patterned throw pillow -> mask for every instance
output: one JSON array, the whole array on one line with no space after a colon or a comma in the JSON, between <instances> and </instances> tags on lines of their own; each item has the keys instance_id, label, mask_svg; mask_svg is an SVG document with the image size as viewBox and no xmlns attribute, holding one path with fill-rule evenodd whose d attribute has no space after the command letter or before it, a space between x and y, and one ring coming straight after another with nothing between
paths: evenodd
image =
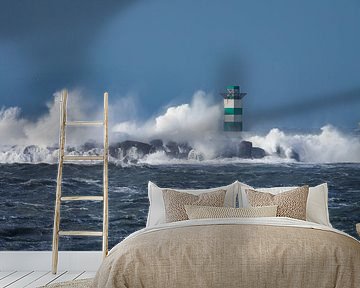
<instances>
[{"instance_id":1,"label":"patterned throw pillow","mask_svg":"<svg viewBox=\"0 0 360 288\"><path fill-rule=\"evenodd\" d=\"M252 206L263 206L278 205L277 216L282 217L288 217L302 220L306 220L306 211L307 199L309 191L309 186L303 186L289 191L283 192L276 195L269 193L260 192L255 190L247 189L245 190L248 200L249 204Z\"/></svg>"},{"instance_id":2,"label":"patterned throw pillow","mask_svg":"<svg viewBox=\"0 0 360 288\"><path fill-rule=\"evenodd\" d=\"M256 207L242 208L220 207L199 206L189 205L185 205L185 209L189 219L193 219L216 218L239 218L262 217L276 217L277 211L277 206L268 206Z\"/></svg>"},{"instance_id":3,"label":"patterned throw pillow","mask_svg":"<svg viewBox=\"0 0 360 288\"><path fill-rule=\"evenodd\" d=\"M165 207L165 214L166 222L172 222L185 220L189 220L184 206L187 205L215 206L219 207L224 206L224 201L226 192L225 190L221 190L205 193L198 195L189 194L189 193L180 192L173 190L167 189L163 191L163 196Z\"/></svg>"}]
</instances>

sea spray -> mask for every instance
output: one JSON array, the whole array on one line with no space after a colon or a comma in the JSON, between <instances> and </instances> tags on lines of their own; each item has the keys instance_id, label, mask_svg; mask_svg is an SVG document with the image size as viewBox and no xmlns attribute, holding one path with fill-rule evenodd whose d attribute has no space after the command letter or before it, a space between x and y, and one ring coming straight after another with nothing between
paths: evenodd
<instances>
[{"instance_id":1,"label":"sea spray","mask_svg":"<svg viewBox=\"0 0 360 288\"><path fill-rule=\"evenodd\" d=\"M161 142L161 146L154 146L153 141L147 143L128 140L110 144L110 162L121 164L147 164L151 165L164 164L191 164L197 162L204 165L209 164L253 162L258 163L286 163L291 162L314 163L360 163L360 141L359 136L342 133L334 127L328 125L321 128L320 133L306 134L296 134L286 133L276 128L272 129L265 135L249 135L245 137L246 141L219 136L216 140L210 141L206 140L198 141L194 147L185 142L166 141L156 140ZM1 145L0 150L0 163L56 163L58 155L58 146L34 145ZM100 155L102 151L101 142L88 142L80 145L66 147L66 153L70 155ZM241 149L242 143L249 143L251 149L242 153ZM262 155L258 158L254 154L254 149L258 149Z\"/></svg>"},{"instance_id":2,"label":"sea spray","mask_svg":"<svg viewBox=\"0 0 360 288\"><path fill-rule=\"evenodd\" d=\"M303 162L326 163L348 162L359 163L360 161L360 139L359 135L343 133L331 125L326 125L320 129L320 133L304 134L286 133L276 128L272 129L265 136L254 135L248 138L248 140L267 151L270 155L276 153L281 148L284 152L287 159L292 151L296 151L300 156L300 160Z\"/></svg>"},{"instance_id":3,"label":"sea spray","mask_svg":"<svg viewBox=\"0 0 360 288\"><path fill-rule=\"evenodd\" d=\"M360 140L359 135L346 133L330 125L326 125L317 132L307 133L291 133L275 128L266 133L258 133L254 131L237 134L224 132L221 128L222 119L221 104L211 103L211 96L202 91L197 91L194 95L191 103L168 107L163 113L144 121L133 119L126 119L116 115L129 115L129 111L133 111L135 106L131 97L119 98L110 107L110 142L110 160L115 163L122 164L133 164L144 163L152 165L168 163L190 163L194 161L211 164L227 161L234 162L241 162L248 161L270 163L287 162L297 160L301 162L325 163L348 162L360 162ZM21 117L21 111L19 107L0 108L0 163L56 163L58 154L57 148L59 123L59 92L55 92L53 101L47 103L48 111L39 118L33 121ZM67 153L74 155L94 155L101 154L102 128L69 128L67 130ZM99 116L103 113L90 103L85 105L84 98L79 90L70 91L69 119L74 120L92 119L94 115ZM245 140L251 142L252 146L264 150L258 150L261 157L253 157L255 153L246 159L238 153L240 143ZM138 141L150 147L148 152L136 146L125 149L123 143L127 140ZM154 139L160 139L162 144L157 148L152 144Z\"/></svg>"}]
</instances>

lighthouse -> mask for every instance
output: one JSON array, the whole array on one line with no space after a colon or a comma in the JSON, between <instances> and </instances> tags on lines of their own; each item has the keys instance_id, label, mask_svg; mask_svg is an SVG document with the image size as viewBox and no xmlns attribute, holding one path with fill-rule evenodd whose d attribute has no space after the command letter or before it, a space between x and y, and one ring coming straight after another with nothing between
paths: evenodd
<instances>
[{"instance_id":1,"label":"lighthouse","mask_svg":"<svg viewBox=\"0 0 360 288\"><path fill-rule=\"evenodd\" d=\"M240 86L227 86L226 93L221 94L224 98L224 131L243 131L243 113L242 98L248 93L240 93Z\"/></svg>"}]
</instances>

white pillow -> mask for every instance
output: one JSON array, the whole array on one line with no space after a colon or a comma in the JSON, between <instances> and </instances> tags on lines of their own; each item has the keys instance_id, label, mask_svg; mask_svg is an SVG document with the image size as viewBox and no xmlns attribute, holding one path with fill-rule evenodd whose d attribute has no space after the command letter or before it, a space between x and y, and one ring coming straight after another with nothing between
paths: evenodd
<instances>
[{"instance_id":1,"label":"white pillow","mask_svg":"<svg viewBox=\"0 0 360 288\"><path fill-rule=\"evenodd\" d=\"M324 183L314 187L309 187L309 192L307 202L306 220L312 222L332 227L329 219L328 204L328 188L327 183ZM250 206L247 200L245 189L254 189L257 191L271 193L276 195L277 194L297 188L297 186L289 187L282 187L260 188L254 188L246 184L240 183L239 203L239 207L248 207Z\"/></svg>"},{"instance_id":2,"label":"white pillow","mask_svg":"<svg viewBox=\"0 0 360 288\"><path fill-rule=\"evenodd\" d=\"M169 189L176 190L176 191L189 193L194 195L198 195L204 193L211 192L219 190L224 190L226 191L224 203L224 207L235 207L236 203L236 196L239 192L239 188L240 186L238 181L226 186L219 187L206 189L190 190L179 189L169 188L160 188L155 184L150 181L148 183L148 196L150 204L149 209L146 227L150 227L159 224L166 223L165 218L165 209L162 190Z\"/></svg>"}]
</instances>

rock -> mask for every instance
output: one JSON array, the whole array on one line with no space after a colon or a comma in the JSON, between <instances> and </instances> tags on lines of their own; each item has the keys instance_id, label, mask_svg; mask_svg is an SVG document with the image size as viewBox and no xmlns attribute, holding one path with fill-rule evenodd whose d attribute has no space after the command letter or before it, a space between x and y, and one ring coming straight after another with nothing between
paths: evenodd
<instances>
[{"instance_id":1,"label":"rock","mask_svg":"<svg viewBox=\"0 0 360 288\"><path fill-rule=\"evenodd\" d=\"M194 149L191 149L188 154L188 160L195 160L202 161L204 160L204 156L201 152Z\"/></svg>"},{"instance_id":2,"label":"rock","mask_svg":"<svg viewBox=\"0 0 360 288\"><path fill-rule=\"evenodd\" d=\"M23 154L27 155L31 155L35 153L37 153L41 150L40 149L38 146L34 145L28 145L30 146L26 146L23 151Z\"/></svg>"},{"instance_id":3,"label":"rock","mask_svg":"<svg viewBox=\"0 0 360 288\"><path fill-rule=\"evenodd\" d=\"M153 153L160 152L165 152L169 156L173 158L182 158L187 159L188 155L192 148L186 143L181 143L179 144L174 141L168 141L164 146L162 139L155 139L151 141L150 140L150 144L137 141L128 140L123 142L114 144L109 147L109 154L113 157L121 160L125 162L135 162L140 159L146 155Z\"/></svg>"},{"instance_id":4,"label":"rock","mask_svg":"<svg viewBox=\"0 0 360 288\"><path fill-rule=\"evenodd\" d=\"M257 147L252 147L251 153L251 157L255 159L260 159L265 157L266 155L266 153L264 149Z\"/></svg>"},{"instance_id":5,"label":"rock","mask_svg":"<svg viewBox=\"0 0 360 288\"><path fill-rule=\"evenodd\" d=\"M230 145L229 141L227 144L226 142L221 144L223 145L220 147L219 148L216 157L223 158L230 158L236 156L237 152L237 147L234 147L237 145Z\"/></svg>"},{"instance_id":6,"label":"rock","mask_svg":"<svg viewBox=\"0 0 360 288\"><path fill-rule=\"evenodd\" d=\"M126 150L126 153L123 158L123 161L128 162L135 163L145 155L136 147L133 146Z\"/></svg>"},{"instance_id":7,"label":"rock","mask_svg":"<svg viewBox=\"0 0 360 288\"><path fill-rule=\"evenodd\" d=\"M281 146L277 146L276 149L276 155L282 158L286 158L286 154L284 150Z\"/></svg>"},{"instance_id":8,"label":"rock","mask_svg":"<svg viewBox=\"0 0 360 288\"><path fill-rule=\"evenodd\" d=\"M185 160L188 156L188 154L192 148L186 143L178 143L174 141L168 141L162 148L164 149L156 151L165 151L165 153L169 156L173 158L185 158Z\"/></svg>"},{"instance_id":9,"label":"rock","mask_svg":"<svg viewBox=\"0 0 360 288\"><path fill-rule=\"evenodd\" d=\"M110 147L109 145L109 155L114 158L118 158L116 157L118 152L118 148L115 147L111 145Z\"/></svg>"},{"instance_id":10,"label":"rock","mask_svg":"<svg viewBox=\"0 0 360 288\"><path fill-rule=\"evenodd\" d=\"M177 157L179 153L180 153L179 148L177 143L173 141L168 141L170 142L167 142L165 146L165 150L166 154L167 154L173 157Z\"/></svg>"},{"instance_id":11,"label":"rock","mask_svg":"<svg viewBox=\"0 0 360 288\"><path fill-rule=\"evenodd\" d=\"M51 152L48 148L40 146L34 145L29 145L24 148L22 157L24 162L33 163L47 161L48 158ZM56 159L58 155L57 151L56 150L55 157Z\"/></svg>"},{"instance_id":12,"label":"rock","mask_svg":"<svg viewBox=\"0 0 360 288\"><path fill-rule=\"evenodd\" d=\"M69 146L70 147L65 147L66 152L69 153L78 151L79 150L75 148L77 147L73 147Z\"/></svg>"},{"instance_id":13,"label":"rock","mask_svg":"<svg viewBox=\"0 0 360 288\"><path fill-rule=\"evenodd\" d=\"M35 145L28 145L30 146L26 146L23 151L23 154L26 158L29 163L35 162L37 157L40 153L41 152L39 147Z\"/></svg>"},{"instance_id":14,"label":"rock","mask_svg":"<svg viewBox=\"0 0 360 288\"><path fill-rule=\"evenodd\" d=\"M300 156L297 152L290 148L285 150L282 147L278 146L276 148L276 153L279 157L283 158L287 158L297 160L295 161L300 161Z\"/></svg>"},{"instance_id":15,"label":"rock","mask_svg":"<svg viewBox=\"0 0 360 288\"><path fill-rule=\"evenodd\" d=\"M300 156L296 151L292 150L291 150L288 156L289 156L289 158L293 159L299 162L300 162Z\"/></svg>"},{"instance_id":16,"label":"rock","mask_svg":"<svg viewBox=\"0 0 360 288\"><path fill-rule=\"evenodd\" d=\"M127 140L127 141L122 142L111 146L109 150L110 155L115 158L119 159L125 162L135 162L139 159L150 153L151 145L143 142Z\"/></svg>"},{"instance_id":17,"label":"rock","mask_svg":"<svg viewBox=\"0 0 360 288\"><path fill-rule=\"evenodd\" d=\"M192 149L193 148L186 143L180 143L179 145L178 143L178 148L179 152L178 157L181 158L185 158L185 160L188 156L188 155Z\"/></svg>"},{"instance_id":18,"label":"rock","mask_svg":"<svg viewBox=\"0 0 360 288\"><path fill-rule=\"evenodd\" d=\"M150 154L153 153L160 152L158 151L164 152L165 150L163 145L163 141L160 139L155 139L151 141L150 142L151 147L149 152Z\"/></svg>"},{"instance_id":19,"label":"rock","mask_svg":"<svg viewBox=\"0 0 360 288\"><path fill-rule=\"evenodd\" d=\"M138 151L143 153L144 154L148 154L150 150L151 146L150 144L137 141L128 140L123 142L122 141L119 145L119 149L120 148L124 151L126 151L133 147L135 147L139 150Z\"/></svg>"},{"instance_id":20,"label":"rock","mask_svg":"<svg viewBox=\"0 0 360 288\"><path fill-rule=\"evenodd\" d=\"M156 148L162 148L163 146L163 141L160 139L155 139L150 141L150 145Z\"/></svg>"},{"instance_id":21,"label":"rock","mask_svg":"<svg viewBox=\"0 0 360 288\"><path fill-rule=\"evenodd\" d=\"M82 151L88 151L99 147L99 145L97 143L93 142L86 142L80 146L79 150Z\"/></svg>"},{"instance_id":22,"label":"rock","mask_svg":"<svg viewBox=\"0 0 360 288\"><path fill-rule=\"evenodd\" d=\"M252 142L248 141L241 141L238 146L237 152L237 156L241 158L251 158L252 156Z\"/></svg>"}]
</instances>

